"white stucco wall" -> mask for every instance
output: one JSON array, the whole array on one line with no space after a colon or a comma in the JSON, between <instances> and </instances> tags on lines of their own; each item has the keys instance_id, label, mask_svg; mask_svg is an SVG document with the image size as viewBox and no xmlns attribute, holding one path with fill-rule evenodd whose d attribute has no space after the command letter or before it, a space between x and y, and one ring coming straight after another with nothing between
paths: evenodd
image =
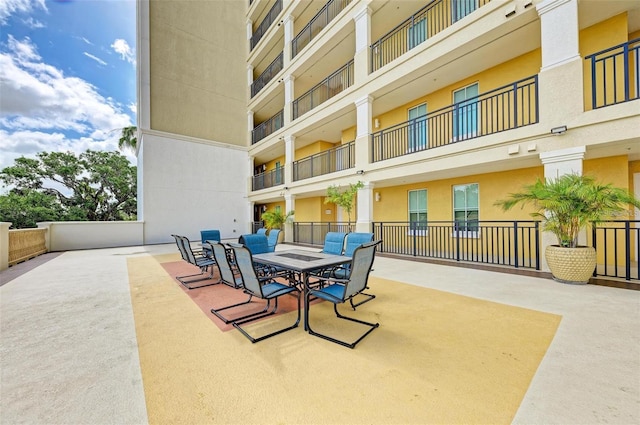
<instances>
[{"instance_id":1,"label":"white stucco wall","mask_svg":"<svg viewBox=\"0 0 640 425\"><path fill-rule=\"evenodd\" d=\"M104 248L110 247L133 246L142 245L143 241L143 223L137 221L87 222L41 222L37 223L39 228L48 228L47 242L47 247L49 251L59 251Z\"/></svg>"},{"instance_id":2,"label":"white stucco wall","mask_svg":"<svg viewBox=\"0 0 640 425\"><path fill-rule=\"evenodd\" d=\"M181 234L192 240L200 240L200 229L220 229L222 238L233 238L250 231L251 207L247 197L248 178L251 174L246 148L187 137L151 131L143 131L138 158L139 165L144 163L139 175L138 219L144 222L144 244L173 242L171 234Z\"/></svg>"}]
</instances>

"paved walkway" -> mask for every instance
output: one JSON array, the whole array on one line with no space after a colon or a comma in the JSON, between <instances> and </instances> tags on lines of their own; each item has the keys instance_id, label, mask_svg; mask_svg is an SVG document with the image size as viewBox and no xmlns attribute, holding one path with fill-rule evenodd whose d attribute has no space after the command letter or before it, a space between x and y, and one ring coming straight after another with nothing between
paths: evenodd
<instances>
[{"instance_id":1,"label":"paved walkway","mask_svg":"<svg viewBox=\"0 0 640 425\"><path fill-rule=\"evenodd\" d=\"M148 422L136 340L126 262L127 257L175 252L175 245L163 245L66 252L21 274L13 270L0 273L0 353L1 357L0 420L1 424L142 424ZM544 358L514 419L514 423L595 424L640 424L640 292L591 285L579 286L565 285L545 279L377 257L372 274L378 277L414 284L458 294L560 315L562 319L555 337Z\"/></svg>"}]
</instances>

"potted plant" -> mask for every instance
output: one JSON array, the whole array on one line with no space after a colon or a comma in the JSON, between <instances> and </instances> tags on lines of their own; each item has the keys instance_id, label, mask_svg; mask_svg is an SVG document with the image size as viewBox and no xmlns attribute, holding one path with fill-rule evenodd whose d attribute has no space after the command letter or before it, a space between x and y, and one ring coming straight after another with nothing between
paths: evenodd
<instances>
[{"instance_id":1,"label":"potted plant","mask_svg":"<svg viewBox=\"0 0 640 425\"><path fill-rule=\"evenodd\" d=\"M290 211L286 214L282 213L279 208L274 210L267 210L260 216L264 223L264 226L269 233L272 229L278 229L282 230L278 236L278 240L280 241L284 240L284 230L283 228L285 223L291 220L294 213L294 211Z\"/></svg>"},{"instance_id":2,"label":"potted plant","mask_svg":"<svg viewBox=\"0 0 640 425\"><path fill-rule=\"evenodd\" d=\"M532 204L536 210L531 216L543 219L543 230L552 232L557 238L558 244L548 246L545 251L545 258L555 280L567 283L587 283L595 270L596 264L596 253L593 247L579 246L578 237L581 231L593 223L608 219L628 210L630 205L640 208L640 201L624 189L614 187L610 184L599 184L593 177L570 174L553 179L538 180L532 185L525 186L521 192L510 194L509 199L496 201L496 205L500 206L506 211L518 204Z\"/></svg>"}]
</instances>

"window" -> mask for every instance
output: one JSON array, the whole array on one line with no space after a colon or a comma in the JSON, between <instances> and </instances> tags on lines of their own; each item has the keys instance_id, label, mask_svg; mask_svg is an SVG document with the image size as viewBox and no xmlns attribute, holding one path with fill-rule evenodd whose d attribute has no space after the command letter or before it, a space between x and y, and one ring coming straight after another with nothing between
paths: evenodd
<instances>
[{"instance_id":1,"label":"window","mask_svg":"<svg viewBox=\"0 0 640 425\"><path fill-rule=\"evenodd\" d=\"M407 128L408 134L408 152L412 152L425 150L427 146L427 103L408 109L408 118L409 124Z\"/></svg>"},{"instance_id":2,"label":"window","mask_svg":"<svg viewBox=\"0 0 640 425\"><path fill-rule=\"evenodd\" d=\"M458 141L472 138L477 136L478 118L477 100L478 94L478 85L477 83L453 92L454 109L453 114L453 135L454 141Z\"/></svg>"},{"instance_id":3,"label":"window","mask_svg":"<svg viewBox=\"0 0 640 425\"><path fill-rule=\"evenodd\" d=\"M426 19L424 16L412 22L414 23L408 27L408 31L407 35L408 39L408 49L412 49L419 44L425 41L427 37L426 28Z\"/></svg>"},{"instance_id":4,"label":"window","mask_svg":"<svg viewBox=\"0 0 640 425\"><path fill-rule=\"evenodd\" d=\"M427 189L422 189L420 190L412 190L408 192L408 210L410 230L410 234L425 234L427 227Z\"/></svg>"},{"instance_id":5,"label":"window","mask_svg":"<svg viewBox=\"0 0 640 425\"><path fill-rule=\"evenodd\" d=\"M457 185L453 187L453 212L456 231L477 232L478 230L479 204L479 184L467 184L465 185Z\"/></svg>"},{"instance_id":6,"label":"window","mask_svg":"<svg viewBox=\"0 0 640 425\"><path fill-rule=\"evenodd\" d=\"M452 0L452 9L453 23L463 18L478 8L478 0Z\"/></svg>"},{"instance_id":7,"label":"window","mask_svg":"<svg viewBox=\"0 0 640 425\"><path fill-rule=\"evenodd\" d=\"M275 185L278 185L283 183L282 167L280 162L278 160L275 164Z\"/></svg>"}]
</instances>

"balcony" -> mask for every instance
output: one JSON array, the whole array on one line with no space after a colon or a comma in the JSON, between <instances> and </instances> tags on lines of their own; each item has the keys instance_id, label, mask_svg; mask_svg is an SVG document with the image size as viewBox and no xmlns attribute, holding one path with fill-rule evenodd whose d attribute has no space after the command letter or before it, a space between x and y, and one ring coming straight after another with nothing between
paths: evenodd
<instances>
[{"instance_id":1,"label":"balcony","mask_svg":"<svg viewBox=\"0 0 640 425\"><path fill-rule=\"evenodd\" d=\"M252 179L252 190L255 191L259 190L273 187L284 183L284 169L280 167L273 170L265 171L265 172L254 175Z\"/></svg>"},{"instance_id":2,"label":"balcony","mask_svg":"<svg viewBox=\"0 0 640 425\"><path fill-rule=\"evenodd\" d=\"M638 99L640 95L640 38L621 44L585 57L590 63L591 95L592 110L603 107Z\"/></svg>"},{"instance_id":3,"label":"balcony","mask_svg":"<svg viewBox=\"0 0 640 425\"><path fill-rule=\"evenodd\" d=\"M253 33L250 41L250 45L252 51L257 44L262 38L282 10L282 0L277 0L276 2L269 11L266 16L259 25Z\"/></svg>"},{"instance_id":4,"label":"balcony","mask_svg":"<svg viewBox=\"0 0 640 425\"><path fill-rule=\"evenodd\" d=\"M270 118L257 126L252 130L252 144L254 144L268 136L283 127L284 123L284 111L282 110L275 115Z\"/></svg>"},{"instance_id":5,"label":"balcony","mask_svg":"<svg viewBox=\"0 0 640 425\"><path fill-rule=\"evenodd\" d=\"M321 82L293 101L293 119L296 119L305 113L313 109L327 100L343 91L354 83L354 61L352 60L330 75Z\"/></svg>"},{"instance_id":6,"label":"balcony","mask_svg":"<svg viewBox=\"0 0 640 425\"><path fill-rule=\"evenodd\" d=\"M436 34L440 32L489 2L491 0L461 0L457 1L445 0L434 0L402 22L370 46L370 72L376 71Z\"/></svg>"},{"instance_id":7,"label":"balcony","mask_svg":"<svg viewBox=\"0 0 640 425\"><path fill-rule=\"evenodd\" d=\"M504 86L472 98L382 130L371 135L372 151L372 162L380 161L480 137L537 123L539 118L538 109L538 84L536 75Z\"/></svg>"},{"instance_id":8,"label":"balcony","mask_svg":"<svg viewBox=\"0 0 640 425\"><path fill-rule=\"evenodd\" d=\"M255 79L251 86L251 96L252 98L262 90L283 68L283 53L281 52L271 64L260 75L257 79Z\"/></svg>"},{"instance_id":9,"label":"balcony","mask_svg":"<svg viewBox=\"0 0 640 425\"><path fill-rule=\"evenodd\" d=\"M322 29L326 27L346 6L350 4L352 0L331 0L323 6L323 7L295 37L292 41L291 47L292 51L291 57L293 58L305 47L309 44L312 39L320 33Z\"/></svg>"},{"instance_id":10,"label":"balcony","mask_svg":"<svg viewBox=\"0 0 640 425\"><path fill-rule=\"evenodd\" d=\"M297 181L309 178L327 174L355 167L355 142L351 141L338 147L319 153L307 157L293 162L293 181Z\"/></svg>"}]
</instances>

